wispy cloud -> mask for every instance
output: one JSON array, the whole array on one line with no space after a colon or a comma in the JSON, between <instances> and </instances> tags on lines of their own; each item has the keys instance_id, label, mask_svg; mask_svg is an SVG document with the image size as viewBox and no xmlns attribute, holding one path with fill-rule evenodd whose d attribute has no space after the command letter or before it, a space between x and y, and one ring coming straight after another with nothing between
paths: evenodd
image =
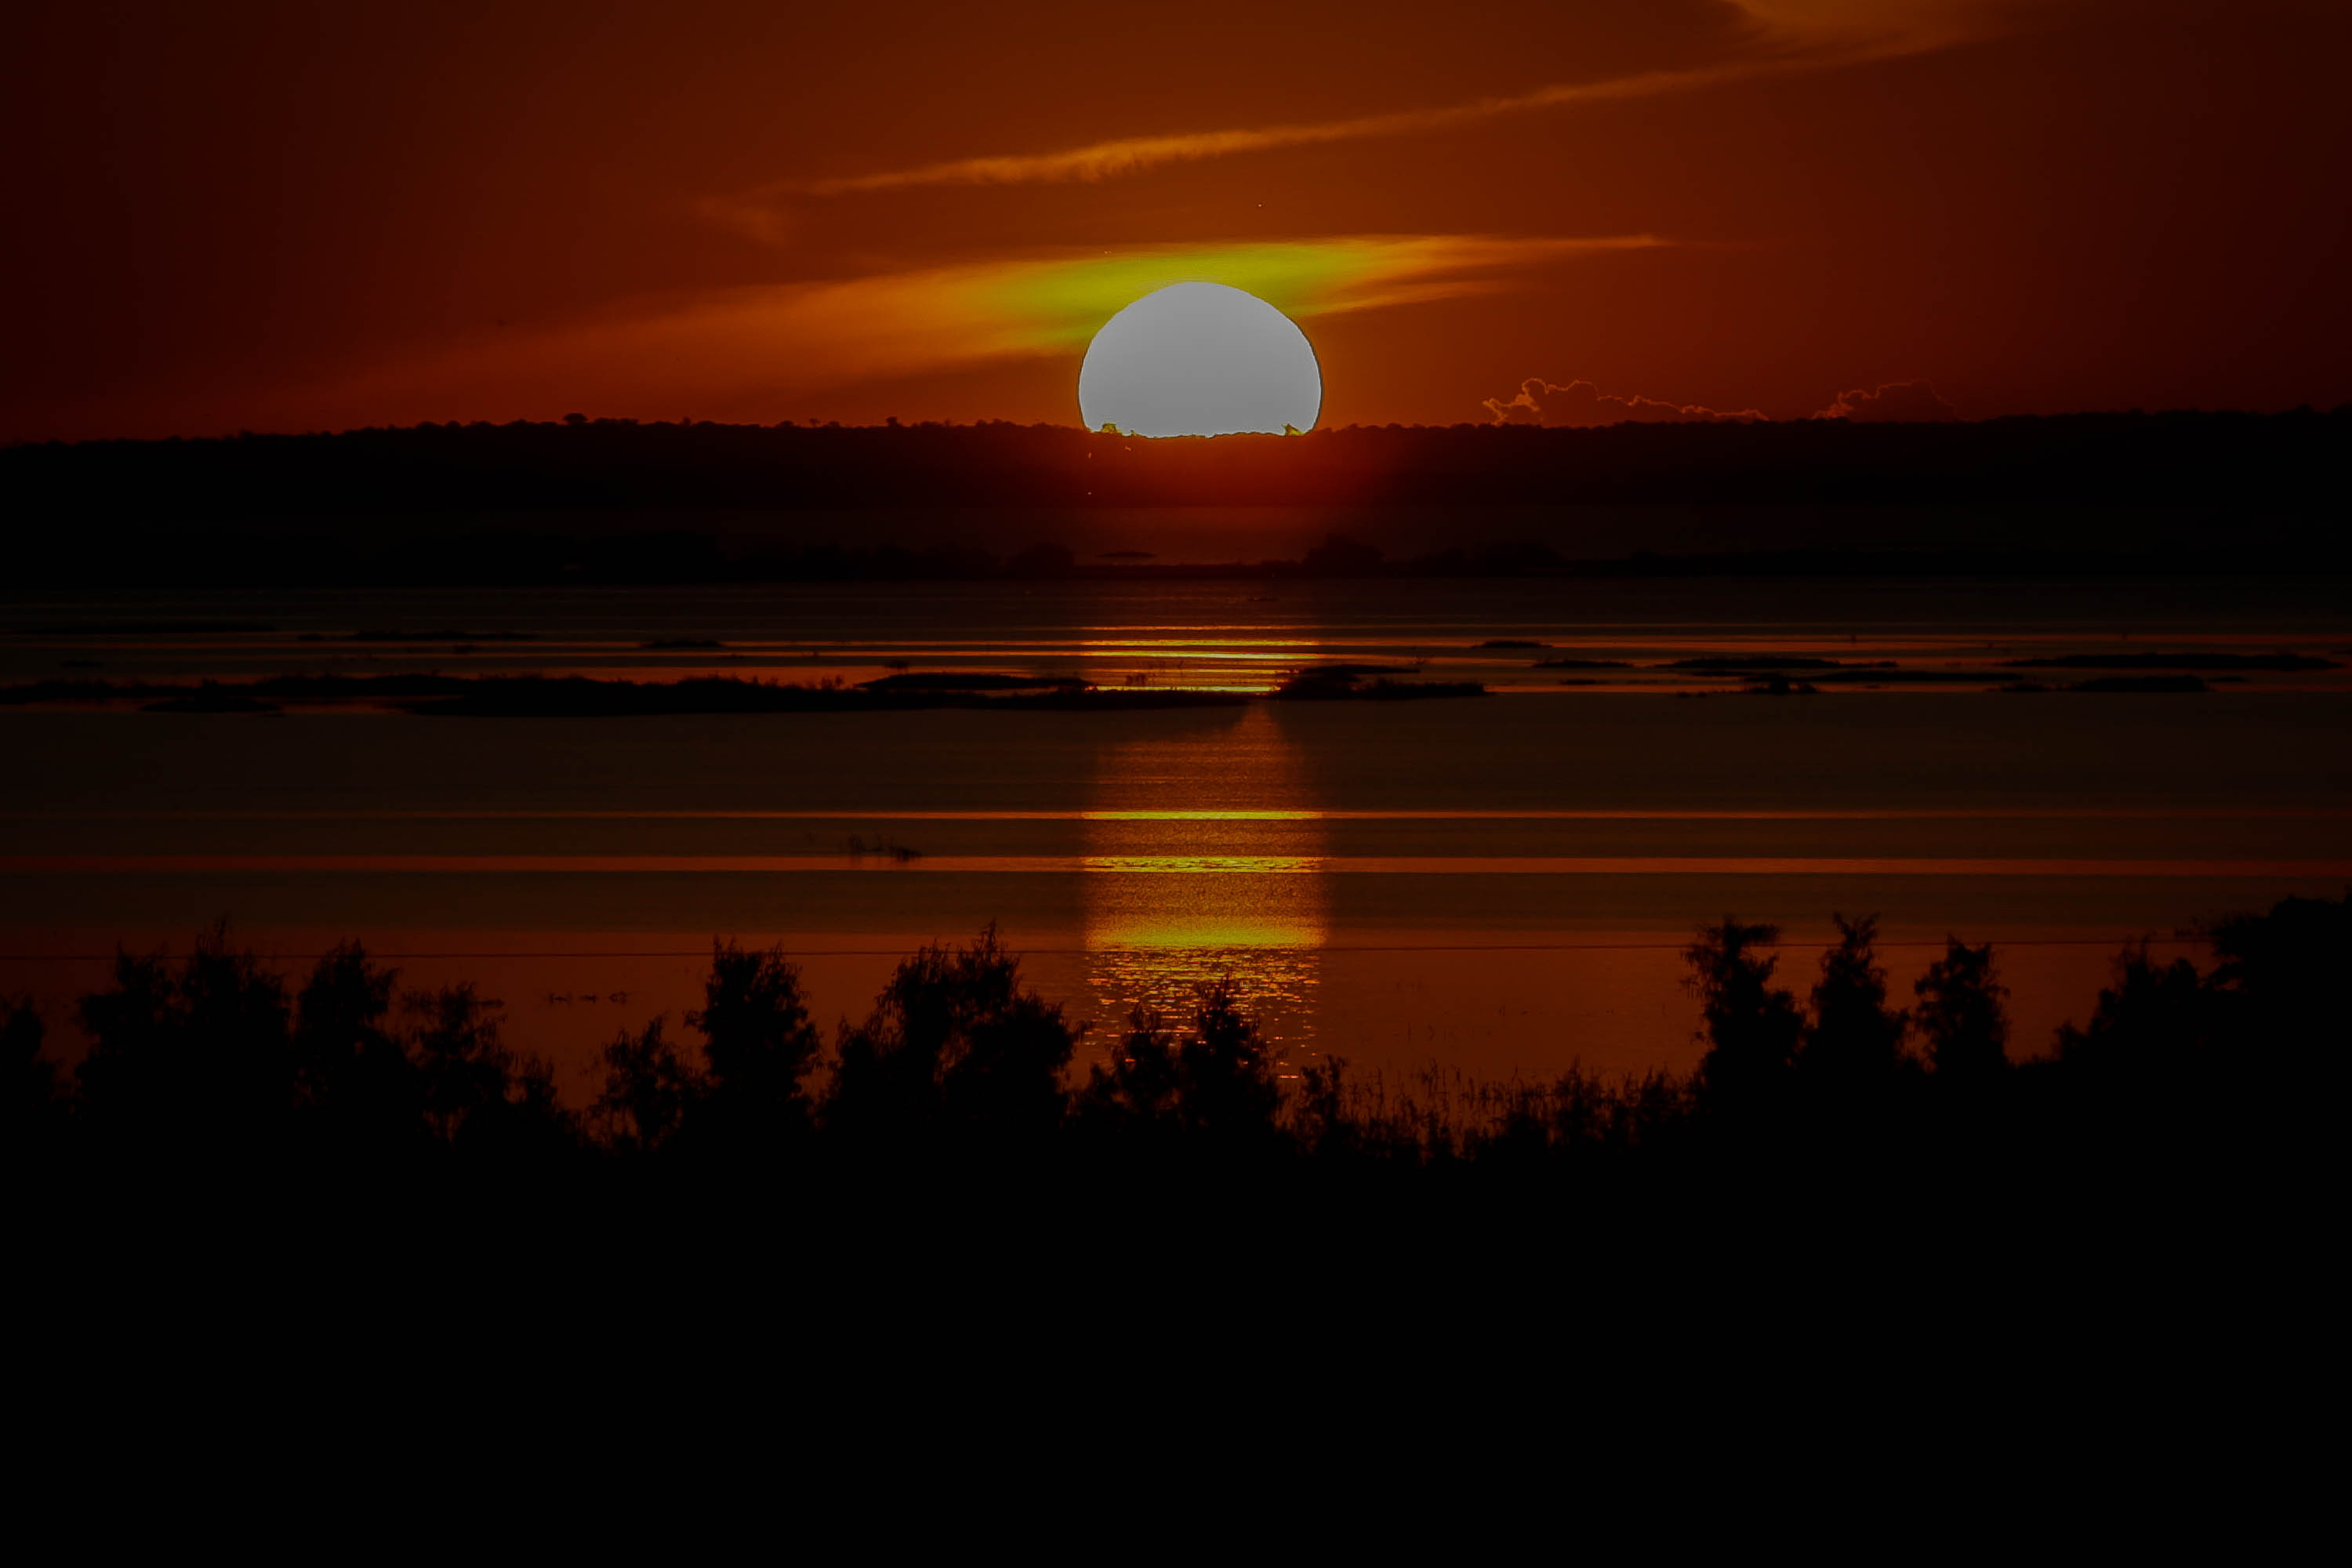
<instances>
[{"instance_id":1,"label":"wispy cloud","mask_svg":"<svg viewBox=\"0 0 2352 1568\"><path fill-rule=\"evenodd\" d=\"M1957 407L1940 395L1930 381L1920 381L1880 384L1874 389L1860 388L1840 393L1831 405L1811 416L1820 419L1845 419L1859 423L1937 422L1956 420L1961 417Z\"/></svg>"},{"instance_id":2,"label":"wispy cloud","mask_svg":"<svg viewBox=\"0 0 2352 1568\"><path fill-rule=\"evenodd\" d=\"M985 185L1099 181L1142 173L1163 165L1264 151L1434 132L1489 119L1580 103L1632 99L1694 89L1787 68L1787 62L1759 60L1686 70L1654 72L1599 82L1544 87L1524 94L1482 99L1472 102L1326 121L1115 139L1040 153L969 157L860 175L776 182L751 194L768 197L825 197L940 185Z\"/></svg>"},{"instance_id":3,"label":"wispy cloud","mask_svg":"<svg viewBox=\"0 0 2352 1568\"><path fill-rule=\"evenodd\" d=\"M1932 51L1983 33L1990 10L1977 0L1738 0L1754 23L1741 57L1697 68L1652 71L1593 81L1542 86L1523 93L1338 120L1112 139L1040 153L961 157L864 174L784 179L698 204L705 216L761 239L782 240L789 228L782 206L789 202L933 187L1104 181L1137 174L1168 165L1281 149L1429 133L1509 116L1695 91L1734 82Z\"/></svg>"},{"instance_id":4,"label":"wispy cloud","mask_svg":"<svg viewBox=\"0 0 2352 1568\"><path fill-rule=\"evenodd\" d=\"M1559 384L1535 376L1525 381L1517 395L1508 400L1487 398L1483 405L1497 425L1520 424L1578 427L1593 427L1628 422L1757 422L1769 418L1759 409L1727 411L1696 405L1681 405L1634 394L1605 394L1592 382L1579 380Z\"/></svg>"},{"instance_id":5,"label":"wispy cloud","mask_svg":"<svg viewBox=\"0 0 2352 1568\"><path fill-rule=\"evenodd\" d=\"M1593 382L1580 380L1558 384L1531 376L1510 399L1488 398L1482 403L1495 424L1577 427L1596 427L1623 423L1721 422L1769 422L1771 417L1759 409L1721 410L1700 405L1683 405L1631 393L1605 393ZM1806 416L1814 419L1845 419L1860 423L1930 422L1958 420L1959 411L1925 380L1885 384L1840 393L1829 406Z\"/></svg>"},{"instance_id":6,"label":"wispy cloud","mask_svg":"<svg viewBox=\"0 0 2352 1568\"><path fill-rule=\"evenodd\" d=\"M1175 247L1110 255L1033 255L829 281L730 289L610 314L531 335L501 335L369 370L290 396L338 424L404 423L420 419L544 417L569 411L771 419L803 412L793 401L803 393L862 382L949 373L999 360L1076 353L1110 315L1151 289L1177 281L1217 281L1245 289L1300 320L1440 300L1509 287L1536 269L1589 255L1660 247L1658 237L1540 237L1390 235L1328 237L1285 243Z\"/></svg>"}]
</instances>

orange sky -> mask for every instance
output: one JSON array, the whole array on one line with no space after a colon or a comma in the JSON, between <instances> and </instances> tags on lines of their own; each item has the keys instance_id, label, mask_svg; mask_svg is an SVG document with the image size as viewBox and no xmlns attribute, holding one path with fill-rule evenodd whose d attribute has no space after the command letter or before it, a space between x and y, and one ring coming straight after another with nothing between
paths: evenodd
<instances>
[{"instance_id":1,"label":"orange sky","mask_svg":"<svg viewBox=\"0 0 2352 1568\"><path fill-rule=\"evenodd\" d=\"M0 440L590 414L665 417L1076 421L1076 369L1087 332L1128 297L1184 276L1237 282L1294 312L1325 360L1325 424L1483 420L1528 383L1592 382L1603 396L1796 416L1858 387L1925 379L1965 416L2130 406L2276 407L2352 400L2352 140L2342 128L2352 5L2084 0L1591 0L1479 10L1358 0L1171 7L786 5L738 0L602 3L34 4L0 66L10 159L8 244L0 258Z\"/></svg>"}]
</instances>

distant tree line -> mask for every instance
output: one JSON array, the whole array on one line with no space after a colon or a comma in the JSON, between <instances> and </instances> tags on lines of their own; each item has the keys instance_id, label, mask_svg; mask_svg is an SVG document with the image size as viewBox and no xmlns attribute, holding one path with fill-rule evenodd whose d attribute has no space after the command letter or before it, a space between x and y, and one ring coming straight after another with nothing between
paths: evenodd
<instances>
[{"instance_id":1,"label":"distant tree line","mask_svg":"<svg viewBox=\"0 0 2352 1568\"><path fill-rule=\"evenodd\" d=\"M2098 414L1922 424L1860 424L1818 420L1550 428L1516 426L1346 426L1297 436L1146 440L1047 425L771 426L593 420L433 425L322 434L23 445L0 452L0 483L16 502L102 513L164 500L184 511L518 512L965 505L1299 505L1381 500L1432 503L1960 503L1988 501L2235 503L2256 498L2290 501L2335 472L2352 416L2352 405L2326 414Z\"/></svg>"},{"instance_id":2,"label":"distant tree line","mask_svg":"<svg viewBox=\"0 0 2352 1568\"><path fill-rule=\"evenodd\" d=\"M1874 921L1845 919L1804 995L1780 982L1773 928L1727 919L1700 931L1685 954L1706 1049L1696 1070L1607 1080L1578 1068L1543 1081L1482 1082L1433 1071L1401 1081L1356 1075L1338 1055L1284 1065L1228 980L1181 1021L1139 1012L1081 1079L1071 1075L1082 1032L1031 988L992 930L963 947L928 946L901 963L865 1018L824 1037L788 956L716 942L698 1008L620 1033L604 1050L594 1100L582 1110L562 1103L550 1062L509 1040L500 1005L467 984L413 991L353 942L334 949L295 985L211 930L184 959L121 952L109 985L80 999L74 1016L89 1047L69 1075L45 1052L45 1018L28 1000L0 1009L10 1147L20 1167L79 1171L88 1178L224 1169L401 1181L475 1172L593 1180L717 1179L740 1194L819 1174L862 1193L1031 1172L1129 1194L1309 1182L1346 1191L1626 1191L1821 1163L1843 1172L2047 1173L2241 1158L2260 1145L2310 1152L2342 1068L2344 954L2352 949L2352 900L2294 900L2213 927L2210 972L2128 947L2085 1025L2063 1029L2051 1057L2016 1062L1993 950L1951 941L1898 1006L1874 952Z\"/></svg>"},{"instance_id":3,"label":"distant tree line","mask_svg":"<svg viewBox=\"0 0 2352 1568\"><path fill-rule=\"evenodd\" d=\"M1096 510L1143 506L1551 508L1627 505L1933 508L2028 506L2137 513L2119 538L2073 542L2107 558L2144 546L2158 517L2229 519L2228 549L2272 549L2340 567L2343 556L2325 497L2336 492L2352 407L2328 413L2101 415L1912 425L1808 421L1556 428L1493 426L1344 427L1303 436L1143 440L1045 425L734 426L583 418L181 440L26 444L0 451L0 492L16 520L8 563L25 580L313 582L694 582L1068 574L1070 554L1055 544L881 543L809 536L792 519L877 510L986 509L999 532L1024 509ZM1513 573L1565 564L1509 558L1481 562L1475 548L1422 569ZM1366 563L1337 558L1293 563L1311 574L1361 574Z\"/></svg>"}]
</instances>

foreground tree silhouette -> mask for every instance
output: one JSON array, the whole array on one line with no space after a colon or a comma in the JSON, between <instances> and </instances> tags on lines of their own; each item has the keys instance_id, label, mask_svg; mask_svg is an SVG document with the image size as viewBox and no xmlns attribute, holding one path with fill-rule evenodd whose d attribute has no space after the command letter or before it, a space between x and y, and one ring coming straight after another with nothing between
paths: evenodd
<instances>
[{"instance_id":1,"label":"foreground tree silhouette","mask_svg":"<svg viewBox=\"0 0 2352 1568\"><path fill-rule=\"evenodd\" d=\"M1940 1080L1951 1083L1979 1083L2008 1067L2007 988L1999 983L1990 943L1970 947L1948 936L1946 951L1913 985L1916 1002L1911 1015L1926 1045L1928 1063Z\"/></svg>"},{"instance_id":2,"label":"foreground tree silhouette","mask_svg":"<svg viewBox=\"0 0 2352 1568\"><path fill-rule=\"evenodd\" d=\"M1804 1030L1804 1020L1790 992L1772 985L1778 958L1764 951L1778 942L1779 927L1769 924L1742 924L1727 914L1719 924L1703 929L1683 955L1691 971L1685 984L1701 1001L1701 1037L1708 1045L1698 1071L1702 1099L1717 1106L1748 1105L1770 1096L1783 1085Z\"/></svg>"},{"instance_id":3,"label":"foreground tree silhouette","mask_svg":"<svg viewBox=\"0 0 2352 1568\"><path fill-rule=\"evenodd\" d=\"M347 942L319 959L297 999L291 1056L296 1102L313 1142L341 1156L426 1143L423 1077L403 1043L385 1026L393 1007L398 971L375 966L359 943Z\"/></svg>"},{"instance_id":4,"label":"foreground tree silhouette","mask_svg":"<svg viewBox=\"0 0 2352 1568\"><path fill-rule=\"evenodd\" d=\"M960 951L929 944L899 965L865 1024L844 1031L838 1044L838 1069L823 1113L829 1129L857 1141L904 1143L929 1137L971 1148L989 1144L1004 1151L1038 1144L1061 1125L1066 1103L1059 1078L1072 1056L1076 1038L1060 1008L1022 987L1018 959L1005 952L993 925Z\"/></svg>"},{"instance_id":5,"label":"foreground tree silhouette","mask_svg":"<svg viewBox=\"0 0 2352 1568\"><path fill-rule=\"evenodd\" d=\"M1903 1012L1889 1008L1871 920L1841 921L1805 1014L1776 980L1775 928L1725 919L1685 950L1707 1049L1699 1074L1607 1083L1575 1069L1554 1082L1482 1083L1457 1072L1351 1085L1335 1058L1305 1066L1299 1095L1285 1102L1270 1051L1229 981L1210 989L1182 1032L1145 1013L1072 1104L1062 1085L1076 1040L1061 1010L1029 991L992 928L966 948L927 947L898 966L864 1024L841 1030L838 1070L814 1115L805 1083L818 1051L797 971L782 955L715 943L701 1008L687 1015L703 1047L673 1045L662 1017L612 1042L593 1117L607 1152L673 1152L747 1163L788 1148L812 1176L854 1173L835 1193L899 1192L931 1202L961 1190L939 1163L1082 1178L1113 1207L1153 1187L1190 1204L1206 1170L1234 1173L1233 1195L1265 1193L1262 1177L1310 1168L1377 1184L1421 1171L1437 1184L1540 1171L1675 1182L1765 1162L1844 1180L1860 1152L1907 1178L1872 1188L1919 1198L1942 1173L1965 1201L1993 1173L2011 1191L2105 1173L2186 1174L2174 1197L2231 1173L2327 1163L2341 1034L2340 957L2352 939L2352 900L2292 900L2214 927L2214 973L2127 948L2087 1025L2061 1031L2057 1060L2018 1068L1998 1093L1850 1093L1852 1087L1903 1082ZM215 927L185 960L118 953L111 984L82 999L81 1104L56 1101L40 1015L29 1004L0 1005L0 1066L10 1073L13 1129L46 1120L52 1153L89 1150L91 1173L123 1172L141 1198L171 1189L154 1177L257 1159L274 1181L289 1170L414 1173L414 1156L440 1149L552 1171L578 1147L578 1120L557 1104L551 1067L508 1047L499 1005L467 985L397 994L396 975L349 943L320 959L297 994ZM1916 1025L1941 1086L1992 1083L2004 1068L2008 1021L1990 949L1951 942L1915 986ZM709 1191L756 1195L805 1189L727 1169ZM2224 1116L2216 1089L2252 1079ZM970 1190L1000 1204L1011 1188L982 1182Z\"/></svg>"},{"instance_id":6,"label":"foreground tree silhouette","mask_svg":"<svg viewBox=\"0 0 2352 1568\"><path fill-rule=\"evenodd\" d=\"M229 949L225 921L201 933L190 956L175 969L163 952L138 956L118 950L112 987L82 998L78 1014L91 1047L76 1071L83 1102L99 1133L150 1158L184 1158L205 1149L218 1156L254 1154L287 1131L296 1103L289 1039L289 1005L283 979L261 968L254 954Z\"/></svg>"},{"instance_id":7,"label":"foreground tree silhouette","mask_svg":"<svg viewBox=\"0 0 2352 1568\"><path fill-rule=\"evenodd\" d=\"M1131 1015L1129 1032L1107 1066L1094 1065L1077 1102L1078 1114L1088 1128L1164 1154L1181 1142L1197 1151L1231 1154L1266 1152L1280 1137L1276 1117L1282 1100L1272 1055L1229 975L1204 991L1191 1033L1181 1041L1158 1016L1139 1007Z\"/></svg>"},{"instance_id":8,"label":"foreground tree silhouette","mask_svg":"<svg viewBox=\"0 0 2352 1568\"><path fill-rule=\"evenodd\" d=\"M16 1000L0 998L0 1072L5 1072L5 1104L0 1112L5 1122L0 1132L9 1153L39 1148L51 1131L60 1106L56 1064L44 1056L45 1024L30 997Z\"/></svg>"},{"instance_id":9,"label":"foreground tree silhouette","mask_svg":"<svg viewBox=\"0 0 2352 1568\"><path fill-rule=\"evenodd\" d=\"M589 1118L606 1147L645 1153L672 1147L730 1162L769 1160L802 1146L811 1131L811 1104L803 1081L815 1064L822 1047L803 994L800 973L779 948L748 952L732 941L714 942L702 1008L687 1013L686 1023L704 1037L698 1059L668 1041L661 1017L634 1034L625 1029L603 1052L604 1079Z\"/></svg>"},{"instance_id":10,"label":"foreground tree silhouette","mask_svg":"<svg viewBox=\"0 0 2352 1568\"><path fill-rule=\"evenodd\" d=\"M816 1064L823 1046L805 1003L801 973L779 946L763 952L747 952L730 941L715 943L701 1009L686 1014L687 1024L702 1034L708 1070L703 1096L696 1110L714 1139L731 1145L801 1137L807 1131L812 1108L804 1081Z\"/></svg>"},{"instance_id":11,"label":"foreground tree silhouette","mask_svg":"<svg viewBox=\"0 0 2352 1568\"><path fill-rule=\"evenodd\" d=\"M2341 1086L2347 1068L2342 1045L2346 1033L2343 975L2352 960L2352 893L2336 900L2288 898L2265 913L2235 916L2214 924L2210 933L2219 963L2208 982L2216 1000L2215 1026L2273 1067L2321 1079L2332 1089Z\"/></svg>"},{"instance_id":12,"label":"foreground tree silhouette","mask_svg":"<svg viewBox=\"0 0 2352 1568\"><path fill-rule=\"evenodd\" d=\"M709 1079L665 1039L664 1019L656 1016L635 1036L625 1029L601 1053L606 1073L602 1092L590 1109L590 1119L608 1146L641 1153L654 1152L670 1142L696 1112L709 1091Z\"/></svg>"},{"instance_id":13,"label":"foreground tree silhouette","mask_svg":"<svg viewBox=\"0 0 2352 1568\"><path fill-rule=\"evenodd\" d=\"M401 1007L410 1025L410 1047L420 1075L425 1121L439 1141L462 1152L507 1157L550 1153L574 1142L575 1121L558 1103L552 1065L543 1058L511 1051L504 1045L499 1001L480 997L469 983L404 994Z\"/></svg>"},{"instance_id":14,"label":"foreground tree silhouette","mask_svg":"<svg viewBox=\"0 0 2352 1568\"><path fill-rule=\"evenodd\" d=\"M1087 1129L1164 1152L1181 1127L1180 1100L1183 1084L1176 1035L1160 1015L1139 1005L1130 1012L1129 1032L1111 1051L1108 1064L1089 1067L1087 1082L1078 1098L1077 1111Z\"/></svg>"},{"instance_id":15,"label":"foreground tree silhouette","mask_svg":"<svg viewBox=\"0 0 2352 1568\"><path fill-rule=\"evenodd\" d=\"M1189 1131L1233 1148L1264 1142L1272 1135L1280 1098L1271 1054L1255 1023L1244 1013L1233 978L1222 977L1204 996L1192 1036L1181 1048L1178 1058L1182 1083L1180 1100L1181 1118Z\"/></svg>"},{"instance_id":16,"label":"foreground tree silhouette","mask_svg":"<svg viewBox=\"0 0 2352 1568\"><path fill-rule=\"evenodd\" d=\"M1886 976L1874 956L1876 917L1866 915L1850 922L1841 912L1832 915L1841 939L1822 955L1819 979L1811 994L1812 1018L1805 1031L1798 1062L1806 1074L1826 1085L1852 1089L1888 1082L1905 1064L1904 1044L1910 1022L1906 1011L1886 1007Z\"/></svg>"},{"instance_id":17,"label":"foreground tree silhouette","mask_svg":"<svg viewBox=\"0 0 2352 1568\"><path fill-rule=\"evenodd\" d=\"M2058 1037L2058 1062L2078 1077L2148 1085L2163 1080L2180 1080L2205 1058L2210 1041L2213 998L2193 965L2184 957L2164 963L2151 958L2145 940L2117 956L2111 984L2101 991L2095 1009L2087 1026L2062 1026Z\"/></svg>"}]
</instances>

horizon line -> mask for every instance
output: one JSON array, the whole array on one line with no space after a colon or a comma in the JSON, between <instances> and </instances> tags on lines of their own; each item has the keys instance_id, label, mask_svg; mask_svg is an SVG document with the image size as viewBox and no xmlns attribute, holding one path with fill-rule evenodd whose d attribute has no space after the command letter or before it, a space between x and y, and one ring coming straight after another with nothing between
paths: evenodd
<instances>
[{"instance_id":1,"label":"horizon line","mask_svg":"<svg viewBox=\"0 0 2352 1568\"><path fill-rule=\"evenodd\" d=\"M1026 422L1002 416L901 421L893 416L875 424L787 419L771 422L711 419L651 419L619 415L436 421L303 429L240 429L220 432L0 438L0 453L31 447L334 437L435 431L530 428L642 429L702 429L859 433L992 430L1058 431L1100 439L1158 444L1232 440L1286 440L1374 432L1493 430L1551 433L1591 433L1635 427L1870 426L1978 426L2077 419L2240 418L2352 417L2352 401L2322 407L2307 402L2274 410L2235 406L2105 407L2051 413L2024 412L1920 420L1832 418L1816 414L1778 417L1759 415L1670 419L1627 419L1583 425L1477 419L1438 424L1397 422L1325 425L1297 432L1231 432L1216 435L1145 436L1090 429L1081 425L1045 420Z\"/></svg>"}]
</instances>

